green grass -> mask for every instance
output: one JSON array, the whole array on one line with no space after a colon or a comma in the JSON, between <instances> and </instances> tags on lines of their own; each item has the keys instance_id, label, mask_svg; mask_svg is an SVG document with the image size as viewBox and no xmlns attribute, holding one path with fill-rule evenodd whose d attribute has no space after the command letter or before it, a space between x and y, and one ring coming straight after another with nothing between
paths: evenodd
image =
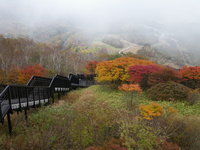
<instances>
[{"instance_id":1,"label":"green grass","mask_svg":"<svg viewBox=\"0 0 200 150\"><path fill-rule=\"evenodd\" d=\"M67 96L61 99L65 101L59 105L59 103L45 107L37 108L35 111L34 109L28 112L28 122L25 121L23 113L17 114L12 115L13 133L12 137L9 136L6 123L2 126L0 126L0 149L4 150L14 147L21 150L33 150L38 149L42 147L43 150L65 149L67 147L72 147L73 150L80 149L84 149L87 145L96 144L100 144L107 139L110 135L105 136L104 132L108 132L105 129L112 125L112 123L117 117L116 108L120 108L123 104L123 103L120 99L116 100L121 94L116 91L116 93L107 95L108 93L103 94L99 92L99 86L94 86L86 89L82 89L70 92ZM97 131L94 130L98 124L99 127ZM100 95L104 95L101 97Z\"/></svg>"},{"instance_id":2,"label":"green grass","mask_svg":"<svg viewBox=\"0 0 200 150\"><path fill-rule=\"evenodd\" d=\"M41 149L46 150L63 149L68 149L77 150L85 148L92 145L100 145L113 136L112 134L116 134L115 127L113 132L109 131L115 123L119 121L120 117L126 117L126 115L123 116L124 110L126 110L127 104L127 99L130 99L130 93L123 92L109 87L105 85L96 85L88 88L72 91L66 96L61 99L65 101L52 106L42 107L28 112L28 122L25 121L24 114L12 115L13 131L13 137L8 136L6 123L4 126L0 126L0 150L8 150L14 148L22 150L32 150ZM200 104L188 105L186 103L180 102L172 103L174 102L155 101L167 108L171 106L178 110L180 115L198 117L200 116ZM132 98L137 101L137 105L144 104L148 104L154 101L148 99L144 93Z\"/></svg>"},{"instance_id":3,"label":"green grass","mask_svg":"<svg viewBox=\"0 0 200 150\"><path fill-rule=\"evenodd\" d=\"M173 107L178 111L180 115L189 116L193 115L199 117L200 117L200 102L196 103L198 104L190 105L189 104L182 102L178 102L160 101L154 101L149 99L146 95L147 94L139 94L136 100L138 103L139 104L148 104L154 102L161 104L162 106L166 108L169 107ZM97 95L99 100L103 100L105 99L110 102L111 102L112 105L119 107L123 107L125 104L125 99L130 99L130 96L124 92L118 90L112 89L108 86L104 85L106 86L97 86L89 87L94 90L95 90L96 95Z\"/></svg>"},{"instance_id":4,"label":"green grass","mask_svg":"<svg viewBox=\"0 0 200 150\"><path fill-rule=\"evenodd\" d=\"M190 105L186 103L182 102L170 102L162 101L158 101L156 102L164 106L165 107L171 107L169 106L176 108L174 109L178 110L179 113L184 116L190 116L194 115L195 116L200 117L200 103L194 104L195 105Z\"/></svg>"}]
</instances>

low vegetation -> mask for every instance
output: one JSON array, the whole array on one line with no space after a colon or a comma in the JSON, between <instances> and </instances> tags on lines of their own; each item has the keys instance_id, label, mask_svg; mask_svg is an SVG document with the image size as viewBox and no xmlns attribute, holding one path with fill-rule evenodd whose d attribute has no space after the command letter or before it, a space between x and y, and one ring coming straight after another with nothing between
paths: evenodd
<instances>
[{"instance_id":1,"label":"low vegetation","mask_svg":"<svg viewBox=\"0 0 200 150\"><path fill-rule=\"evenodd\" d=\"M183 85L180 84L175 82L170 81L170 82L165 83L161 83L157 84L149 89L148 90L147 92L149 97L154 100L159 100L176 101L187 101L189 97L191 90Z\"/></svg>"},{"instance_id":2,"label":"low vegetation","mask_svg":"<svg viewBox=\"0 0 200 150\"><path fill-rule=\"evenodd\" d=\"M112 89L106 85L98 85L89 88L71 92L65 97L63 97L63 101L57 102L55 105L46 107L32 112L30 112L28 122L23 121L23 114L16 116L12 116L14 119L14 135L10 137L5 131L7 129L1 130L0 143L0 148L4 150L8 150L12 149L17 150L31 150L40 149L44 150L57 149L66 149L79 150L83 149L90 150L96 150L113 149L120 150L133 149L150 150L161 149L168 150L173 149L178 150L182 148L190 150L198 150L200 146L199 144L200 136L199 120L200 112L200 104L190 105L186 103L182 102L153 101L146 97L144 93L136 94L132 98L132 95L123 90ZM127 106L128 99L132 99L133 103L132 108Z\"/></svg>"},{"instance_id":3,"label":"low vegetation","mask_svg":"<svg viewBox=\"0 0 200 150\"><path fill-rule=\"evenodd\" d=\"M127 57L119 57L106 61L89 61L85 68L88 73L96 73L96 80L101 84L84 89L73 91L68 94L60 101L55 104L30 113L28 122L23 121L23 116L13 116L15 125L14 135L10 137L7 134L5 129L1 130L0 139L0 149L11 150L34 150L38 149L47 150L53 150L57 149L62 150L130 150L200 150L200 111L199 90L198 86L193 86L194 82L189 81L199 81L199 67L184 67L180 70L159 65L145 59L125 56Z\"/></svg>"}]
</instances>

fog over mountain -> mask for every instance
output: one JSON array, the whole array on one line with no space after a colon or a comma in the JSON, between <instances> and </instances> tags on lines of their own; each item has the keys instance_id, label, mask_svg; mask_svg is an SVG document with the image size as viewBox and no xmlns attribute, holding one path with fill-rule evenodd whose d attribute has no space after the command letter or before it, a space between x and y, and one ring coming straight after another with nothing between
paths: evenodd
<instances>
[{"instance_id":1,"label":"fog over mountain","mask_svg":"<svg viewBox=\"0 0 200 150\"><path fill-rule=\"evenodd\" d=\"M182 58L184 64L200 64L200 43L198 40L200 37L200 8L199 10L200 1L196 0L11 0L0 0L0 33L6 36L22 36L32 38L37 41L51 42L55 39L62 39L64 44L66 44L69 37L75 33L80 33L86 37L95 38L111 36L130 43L141 45L148 44L159 51L170 56L177 56ZM124 45L125 49L129 45Z\"/></svg>"}]
</instances>

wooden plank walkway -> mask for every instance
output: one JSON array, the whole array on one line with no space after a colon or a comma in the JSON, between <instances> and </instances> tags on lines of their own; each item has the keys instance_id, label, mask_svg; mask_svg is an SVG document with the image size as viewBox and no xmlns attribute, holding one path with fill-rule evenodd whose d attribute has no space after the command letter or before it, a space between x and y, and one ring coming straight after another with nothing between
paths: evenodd
<instances>
[{"instance_id":1,"label":"wooden plank walkway","mask_svg":"<svg viewBox=\"0 0 200 150\"><path fill-rule=\"evenodd\" d=\"M11 118L10 115L11 114L15 111L20 112L24 111L26 120L27 118L27 112L30 108L34 108L42 106L42 105L54 103L54 96L56 92L59 100L64 93L68 92L72 89L81 88L90 86L94 84L94 75L86 75L88 76L77 74L79 75L76 75L70 74L69 77L66 77L58 75L52 78L47 78L43 77L33 76L26 85L0 85L0 121L3 125L5 117L7 114L8 126L10 135L12 132Z\"/></svg>"}]
</instances>

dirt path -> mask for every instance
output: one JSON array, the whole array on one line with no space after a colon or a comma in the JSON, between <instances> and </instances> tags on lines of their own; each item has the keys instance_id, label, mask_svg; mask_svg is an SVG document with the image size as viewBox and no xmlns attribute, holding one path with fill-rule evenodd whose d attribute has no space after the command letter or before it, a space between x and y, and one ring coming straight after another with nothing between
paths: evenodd
<instances>
[{"instance_id":1,"label":"dirt path","mask_svg":"<svg viewBox=\"0 0 200 150\"><path fill-rule=\"evenodd\" d=\"M132 46L125 48L120 50L119 52L120 56L121 54L130 52L136 54L138 53L136 52L142 48L142 46L136 44L132 44Z\"/></svg>"}]
</instances>

